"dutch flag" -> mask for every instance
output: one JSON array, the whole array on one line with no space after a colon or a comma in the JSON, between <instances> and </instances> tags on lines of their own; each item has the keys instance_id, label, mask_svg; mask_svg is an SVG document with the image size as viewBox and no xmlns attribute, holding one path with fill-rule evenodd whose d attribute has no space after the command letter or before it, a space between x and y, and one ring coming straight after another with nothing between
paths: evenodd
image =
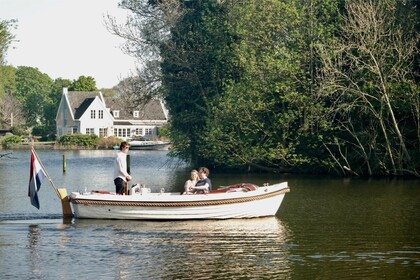
<instances>
[{"instance_id":1,"label":"dutch flag","mask_svg":"<svg viewBox=\"0 0 420 280\"><path fill-rule=\"evenodd\" d=\"M40 190L41 184L43 180L47 176L41 165L35 155L33 150L32 149L31 154L30 176L28 191L28 196L30 197L31 203L34 206L39 209L40 207L38 196L38 191Z\"/></svg>"}]
</instances>

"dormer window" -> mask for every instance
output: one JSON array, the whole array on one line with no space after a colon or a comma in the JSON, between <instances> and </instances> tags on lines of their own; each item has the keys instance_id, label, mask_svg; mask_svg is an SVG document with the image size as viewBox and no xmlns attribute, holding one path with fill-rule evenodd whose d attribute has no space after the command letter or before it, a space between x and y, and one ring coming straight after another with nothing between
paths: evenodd
<instances>
[{"instance_id":1,"label":"dormer window","mask_svg":"<svg viewBox=\"0 0 420 280\"><path fill-rule=\"evenodd\" d=\"M115 118L119 118L119 112L120 114L119 110L115 110L113 111L113 115Z\"/></svg>"},{"instance_id":2,"label":"dormer window","mask_svg":"<svg viewBox=\"0 0 420 280\"><path fill-rule=\"evenodd\" d=\"M135 118L139 118L139 111L133 111L133 117Z\"/></svg>"}]
</instances>

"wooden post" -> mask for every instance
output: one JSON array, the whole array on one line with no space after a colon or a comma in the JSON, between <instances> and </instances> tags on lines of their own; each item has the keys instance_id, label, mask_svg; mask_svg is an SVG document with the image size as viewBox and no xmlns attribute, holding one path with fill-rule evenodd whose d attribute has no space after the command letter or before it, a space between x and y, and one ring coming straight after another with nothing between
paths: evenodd
<instances>
[{"instance_id":1,"label":"wooden post","mask_svg":"<svg viewBox=\"0 0 420 280\"><path fill-rule=\"evenodd\" d=\"M132 173L130 172L131 170L131 160L130 155L127 154L126 156L127 172L128 174ZM128 195L129 193L128 184L129 186L128 180L126 181L125 190L125 194Z\"/></svg>"},{"instance_id":2,"label":"wooden post","mask_svg":"<svg viewBox=\"0 0 420 280\"><path fill-rule=\"evenodd\" d=\"M64 153L63 155L63 173L67 172L66 171L66 157Z\"/></svg>"},{"instance_id":3,"label":"wooden post","mask_svg":"<svg viewBox=\"0 0 420 280\"><path fill-rule=\"evenodd\" d=\"M131 174L131 159L130 155L127 154L126 158L127 168L127 173L130 174Z\"/></svg>"}]
</instances>

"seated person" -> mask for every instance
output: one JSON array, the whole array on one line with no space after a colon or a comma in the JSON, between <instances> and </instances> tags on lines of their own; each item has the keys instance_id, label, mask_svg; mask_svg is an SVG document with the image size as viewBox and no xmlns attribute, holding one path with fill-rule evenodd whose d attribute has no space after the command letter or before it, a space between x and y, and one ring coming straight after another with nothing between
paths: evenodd
<instances>
[{"instance_id":1,"label":"seated person","mask_svg":"<svg viewBox=\"0 0 420 280\"><path fill-rule=\"evenodd\" d=\"M208 177L210 172L208 171L210 170L205 167L200 167L198 173L200 180L196 183L194 187L190 188L192 189L194 193L208 193L212 190L212 186L211 181Z\"/></svg>"},{"instance_id":2,"label":"seated person","mask_svg":"<svg viewBox=\"0 0 420 280\"><path fill-rule=\"evenodd\" d=\"M193 187L194 187L198 181L199 179L198 171L196 170L192 170L191 173L191 179L187 180L184 185L184 188L185 190L183 194L192 194L193 192L192 186Z\"/></svg>"}]
</instances>

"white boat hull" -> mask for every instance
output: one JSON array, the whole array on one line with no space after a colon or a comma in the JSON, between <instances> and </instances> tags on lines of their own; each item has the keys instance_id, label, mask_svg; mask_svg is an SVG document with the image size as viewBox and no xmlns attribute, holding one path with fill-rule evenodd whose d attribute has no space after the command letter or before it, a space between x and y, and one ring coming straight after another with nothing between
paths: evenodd
<instances>
[{"instance_id":1,"label":"white boat hull","mask_svg":"<svg viewBox=\"0 0 420 280\"><path fill-rule=\"evenodd\" d=\"M135 150L167 150L169 147L170 143L161 141L131 141L129 142L130 146L130 149Z\"/></svg>"},{"instance_id":2,"label":"white boat hull","mask_svg":"<svg viewBox=\"0 0 420 280\"><path fill-rule=\"evenodd\" d=\"M151 193L144 195L137 194L124 196L112 194L89 194L71 193L70 199L74 212L75 218L110 219L161 220L216 219L249 218L269 216L274 216L278 210L284 197L285 193L289 191L287 183L274 184L276 185L260 187L255 191L218 193L187 195L182 195L175 193Z\"/></svg>"}]
</instances>

